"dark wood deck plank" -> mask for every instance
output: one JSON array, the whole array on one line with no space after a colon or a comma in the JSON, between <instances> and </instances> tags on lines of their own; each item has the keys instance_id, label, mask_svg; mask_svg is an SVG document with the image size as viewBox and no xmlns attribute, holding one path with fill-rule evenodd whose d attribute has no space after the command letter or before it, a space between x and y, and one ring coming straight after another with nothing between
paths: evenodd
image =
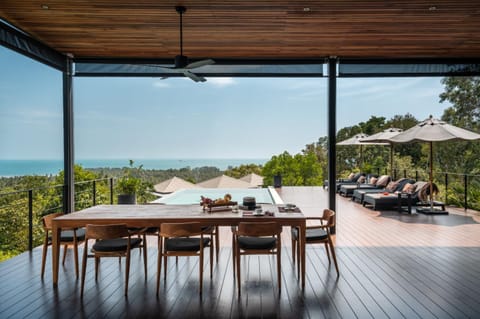
<instances>
[{"instance_id":1,"label":"dark wood deck plank","mask_svg":"<svg viewBox=\"0 0 480 319\"><path fill-rule=\"evenodd\" d=\"M480 220L478 214L439 216L410 215L368 209L341 197L337 203L337 224L336 247L341 275L337 280L335 268L328 264L324 246L312 245L307 248L307 280L304 292L300 287L291 255L289 229L285 227L282 236L282 291L278 296L275 258L268 256L242 257L242 296L238 298L233 276L230 228L221 228L221 246L219 263L214 264L213 279L209 279L209 258L206 250L205 259L203 297L198 295L198 257L180 258L177 266L173 257L169 261L167 282L162 277L159 298L155 296L157 257L156 241L154 237L149 238L148 263L148 279L144 280L142 257L137 250L133 255L128 298L123 297L125 261L120 264L113 258L102 260L98 282L94 281L93 260L89 260L84 299L80 300L80 280L75 279L72 257L68 255L65 267L61 266L58 290L53 290L52 282L50 251L44 281L40 279L41 249L37 248L0 264L0 318L18 317L35 318L100 318L248 318L269 317L287 318L480 318L480 274L478 267L480 260ZM297 203L307 215L319 214L326 205L326 193L321 188L305 187L292 188L284 187L280 192L285 202Z\"/></svg>"}]
</instances>

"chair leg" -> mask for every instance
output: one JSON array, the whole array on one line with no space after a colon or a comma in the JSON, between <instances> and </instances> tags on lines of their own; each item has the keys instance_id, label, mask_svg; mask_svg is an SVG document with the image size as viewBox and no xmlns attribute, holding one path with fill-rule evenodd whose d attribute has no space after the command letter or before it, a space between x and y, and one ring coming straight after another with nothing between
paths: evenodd
<instances>
[{"instance_id":1,"label":"chair leg","mask_svg":"<svg viewBox=\"0 0 480 319\"><path fill-rule=\"evenodd\" d=\"M215 226L215 245L216 257L216 261L218 264L219 256L219 249L220 245L219 236L219 226Z\"/></svg>"},{"instance_id":2,"label":"chair leg","mask_svg":"<svg viewBox=\"0 0 480 319\"><path fill-rule=\"evenodd\" d=\"M296 245L297 245L296 241L293 237L292 235L291 245L292 249L292 254L293 264L295 268L296 254Z\"/></svg>"},{"instance_id":3,"label":"chair leg","mask_svg":"<svg viewBox=\"0 0 480 319\"><path fill-rule=\"evenodd\" d=\"M281 291L281 281L282 283L281 276L281 244L279 243L277 247L277 272L278 288L278 292L280 295ZM281 239L277 238L278 241Z\"/></svg>"},{"instance_id":4,"label":"chair leg","mask_svg":"<svg viewBox=\"0 0 480 319\"><path fill-rule=\"evenodd\" d=\"M62 261L62 265L64 265L66 259L66 255L68 246L66 243L64 246L63 257Z\"/></svg>"},{"instance_id":5,"label":"chair leg","mask_svg":"<svg viewBox=\"0 0 480 319\"><path fill-rule=\"evenodd\" d=\"M237 283L238 295L240 298L241 292L241 281L240 258L240 253L237 242L236 243L236 248L235 246L236 251L235 253L236 257L235 258L236 265L237 279Z\"/></svg>"},{"instance_id":6,"label":"chair leg","mask_svg":"<svg viewBox=\"0 0 480 319\"><path fill-rule=\"evenodd\" d=\"M210 251L209 255L210 259L210 279L212 279L213 273L213 255L214 251L213 246L213 241L211 246L210 244ZM217 252L217 256L218 258L218 254Z\"/></svg>"},{"instance_id":7,"label":"chair leg","mask_svg":"<svg viewBox=\"0 0 480 319\"><path fill-rule=\"evenodd\" d=\"M145 282L147 279L147 247L146 234L143 234L143 250L144 266Z\"/></svg>"},{"instance_id":8,"label":"chair leg","mask_svg":"<svg viewBox=\"0 0 480 319\"><path fill-rule=\"evenodd\" d=\"M297 275L299 279L300 277L300 270L301 266L300 261L301 263L300 248L300 240L295 241L297 242Z\"/></svg>"},{"instance_id":9,"label":"chair leg","mask_svg":"<svg viewBox=\"0 0 480 319\"><path fill-rule=\"evenodd\" d=\"M202 295L203 281L203 272L204 254L204 250L203 247L200 251L199 272L199 281L200 279L199 287L199 291L200 295Z\"/></svg>"},{"instance_id":10,"label":"chair leg","mask_svg":"<svg viewBox=\"0 0 480 319\"><path fill-rule=\"evenodd\" d=\"M164 281L166 281L166 275L168 267L167 264L168 266L167 261L167 257L168 257L166 253L166 252L165 250L164 259Z\"/></svg>"},{"instance_id":11,"label":"chair leg","mask_svg":"<svg viewBox=\"0 0 480 319\"><path fill-rule=\"evenodd\" d=\"M234 280L235 282L236 266L236 257L235 240L235 236L236 235L232 234L232 255L233 273Z\"/></svg>"},{"instance_id":12,"label":"chair leg","mask_svg":"<svg viewBox=\"0 0 480 319\"><path fill-rule=\"evenodd\" d=\"M87 256L88 244L87 239L85 242L83 255L82 262L82 266L81 285L81 298L83 298L84 287L86 271L87 260Z\"/></svg>"},{"instance_id":13,"label":"chair leg","mask_svg":"<svg viewBox=\"0 0 480 319\"><path fill-rule=\"evenodd\" d=\"M127 249L126 256L126 266L125 264L126 269L125 274L126 278L125 279L125 296L129 295L128 294L129 277L130 267L130 256L131 254L130 249Z\"/></svg>"},{"instance_id":14,"label":"chair leg","mask_svg":"<svg viewBox=\"0 0 480 319\"><path fill-rule=\"evenodd\" d=\"M328 242L325 242L324 246L325 244L326 253L328 258L329 264L331 264L331 260L328 246Z\"/></svg>"},{"instance_id":15,"label":"chair leg","mask_svg":"<svg viewBox=\"0 0 480 319\"><path fill-rule=\"evenodd\" d=\"M47 232L44 241L42 255L42 263L41 274L41 278L45 277L44 276L46 260L47 253L48 247L48 234Z\"/></svg>"},{"instance_id":16,"label":"chair leg","mask_svg":"<svg viewBox=\"0 0 480 319\"><path fill-rule=\"evenodd\" d=\"M162 246L162 242L160 237L159 236L158 243L158 247L157 266L157 279L156 277L157 283L156 293L157 297L159 293L160 277L161 273L161 269L162 253L163 253Z\"/></svg>"},{"instance_id":17,"label":"chair leg","mask_svg":"<svg viewBox=\"0 0 480 319\"><path fill-rule=\"evenodd\" d=\"M74 248L73 246L74 251L74 255L75 271L76 277L78 280L79 274L79 270L78 253L78 243L75 238L74 243Z\"/></svg>"},{"instance_id":18,"label":"chair leg","mask_svg":"<svg viewBox=\"0 0 480 319\"><path fill-rule=\"evenodd\" d=\"M94 258L95 260L95 281L97 281L98 277L98 272L100 260L100 257L95 256Z\"/></svg>"},{"instance_id":19,"label":"chair leg","mask_svg":"<svg viewBox=\"0 0 480 319\"><path fill-rule=\"evenodd\" d=\"M329 244L331 252L335 267L336 268L337 276L339 276L339 270L337 261L335 251L333 244L333 243L330 238L329 243Z\"/></svg>"}]
</instances>

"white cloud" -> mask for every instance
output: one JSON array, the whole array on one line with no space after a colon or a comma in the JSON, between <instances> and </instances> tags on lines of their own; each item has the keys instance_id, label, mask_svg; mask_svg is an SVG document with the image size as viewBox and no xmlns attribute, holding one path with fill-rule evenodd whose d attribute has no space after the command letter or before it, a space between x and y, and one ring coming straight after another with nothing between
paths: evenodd
<instances>
[{"instance_id":1,"label":"white cloud","mask_svg":"<svg viewBox=\"0 0 480 319\"><path fill-rule=\"evenodd\" d=\"M170 87L170 84L164 80L158 80L153 83L154 88L155 87L160 88L166 88Z\"/></svg>"},{"instance_id":2,"label":"white cloud","mask_svg":"<svg viewBox=\"0 0 480 319\"><path fill-rule=\"evenodd\" d=\"M209 78L207 79L207 83L217 87L225 87L229 86L234 85L237 83L233 78L229 77L217 77L215 78Z\"/></svg>"}]
</instances>

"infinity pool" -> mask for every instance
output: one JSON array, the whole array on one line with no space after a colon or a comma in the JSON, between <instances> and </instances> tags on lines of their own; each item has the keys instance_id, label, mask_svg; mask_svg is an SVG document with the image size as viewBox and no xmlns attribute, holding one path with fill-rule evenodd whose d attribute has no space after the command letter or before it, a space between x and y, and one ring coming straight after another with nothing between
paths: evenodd
<instances>
[{"instance_id":1,"label":"infinity pool","mask_svg":"<svg viewBox=\"0 0 480 319\"><path fill-rule=\"evenodd\" d=\"M263 188L241 189L236 188L232 189L224 188L201 188L197 189L188 189L180 190L169 195L163 197L154 201L154 203L159 203L176 205L185 204L200 204L201 196L208 197L212 199L223 198L226 193L232 194L232 201L236 201L241 205L243 201L243 197L250 196L256 197L256 203L275 204L282 204L283 202L274 188Z\"/></svg>"}]
</instances>

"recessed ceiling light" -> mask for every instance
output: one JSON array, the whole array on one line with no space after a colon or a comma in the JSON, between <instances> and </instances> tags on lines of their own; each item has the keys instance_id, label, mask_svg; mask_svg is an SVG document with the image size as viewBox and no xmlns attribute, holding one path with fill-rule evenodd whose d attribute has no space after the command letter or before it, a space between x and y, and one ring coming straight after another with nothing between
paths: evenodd
<instances>
[{"instance_id":1,"label":"recessed ceiling light","mask_svg":"<svg viewBox=\"0 0 480 319\"><path fill-rule=\"evenodd\" d=\"M309 12L312 10L308 7L304 7L303 10L305 12Z\"/></svg>"},{"instance_id":2,"label":"recessed ceiling light","mask_svg":"<svg viewBox=\"0 0 480 319\"><path fill-rule=\"evenodd\" d=\"M437 9L436 6L430 6L429 9L429 11L435 11Z\"/></svg>"},{"instance_id":3,"label":"recessed ceiling light","mask_svg":"<svg viewBox=\"0 0 480 319\"><path fill-rule=\"evenodd\" d=\"M48 10L49 8L50 7L46 4L41 4L41 8L45 10Z\"/></svg>"}]
</instances>

